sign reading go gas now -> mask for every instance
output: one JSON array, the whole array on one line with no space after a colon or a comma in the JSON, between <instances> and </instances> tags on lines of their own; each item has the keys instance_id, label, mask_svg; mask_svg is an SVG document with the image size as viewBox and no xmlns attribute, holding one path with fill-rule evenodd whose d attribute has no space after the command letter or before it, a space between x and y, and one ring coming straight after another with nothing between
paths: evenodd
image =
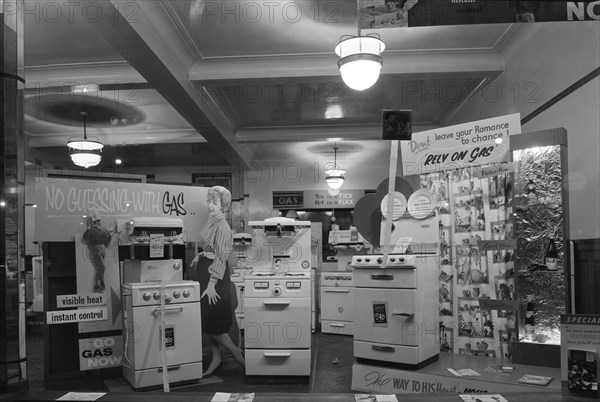
<instances>
[{"instance_id":1,"label":"sign reading go gas now","mask_svg":"<svg viewBox=\"0 0 600 402\"><path fill-rule=\"evenodd\" d=\"M79 347L80 369L82 371L103 368L121 366L123 357L123 339L120 334L115 336L111 336L83 339L79 339Z\"/></svg>"}]
</instances>

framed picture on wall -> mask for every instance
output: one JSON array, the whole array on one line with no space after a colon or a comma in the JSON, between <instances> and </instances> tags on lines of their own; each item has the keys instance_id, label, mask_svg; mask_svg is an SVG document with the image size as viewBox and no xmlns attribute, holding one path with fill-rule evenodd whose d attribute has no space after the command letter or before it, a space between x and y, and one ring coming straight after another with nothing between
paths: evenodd
<instances>
[{"instance_id":1,"label":"framed picture on wall","mask_svg":"<svg viewBox=\"0 0 600 402\"><path fill-rule=\"evenodd\" d=\"M224 187L230 191L232 191L232 176L230 173L216 174L192 173L192 183L204 187L210 187L218 185Z\"/></svg>"}]
</instances>

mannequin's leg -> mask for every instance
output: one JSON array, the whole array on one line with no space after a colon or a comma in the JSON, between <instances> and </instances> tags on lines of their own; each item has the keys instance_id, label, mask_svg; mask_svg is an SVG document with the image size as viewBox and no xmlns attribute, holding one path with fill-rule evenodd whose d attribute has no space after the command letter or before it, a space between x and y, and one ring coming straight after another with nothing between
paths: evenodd
<instances>
[{"instance_id":1,"label":"mannequin's leg","mask_svg":"<svg viewBox=\"0 0 600 402\"><path fill-rule=\"evenodd\" d=\"M210 348L211 352L211 361L205 373L203 373L203 377L211 375L216 369L220 366L221 362L220 348L213 338L213 335L210 336L211 342Z\"/></svg>"},{"instance_id":2,"label":"mannequin's leg","mask_svg":"<svg viewBox=\"0 0 600 402\"><path fill-rule=\"evenodd\" d=\"M221 344L231 353L233 357L239 365L243 368L245 368L245 361L243 356L241 352L237 346L233 342L228 333L224 333L222 334L216 334L218 335L211 334L211 337L216 340L220 344Z\"/></svg>"}]
</instances>

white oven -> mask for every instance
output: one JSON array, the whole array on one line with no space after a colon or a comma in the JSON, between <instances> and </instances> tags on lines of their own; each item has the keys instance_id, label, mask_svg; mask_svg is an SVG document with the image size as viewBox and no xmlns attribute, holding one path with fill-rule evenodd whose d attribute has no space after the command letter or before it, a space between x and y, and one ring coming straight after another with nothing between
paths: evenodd
<instances>
[{"instance_id":1,"label":"white oven","mask_svg":"<svg viewBox=\"0 0 600 402\"><path fill-rule=\"evenodd\" d=\"M321 272L320 289L321 332L328 333L348 335L353 335L354 329L354 297L353 276L353 272Z\"/></svg>"},{"instance_id":2,"label":"white oven","mask_svg":"<svg viewBox=\"0 0 600 402\"><path fill-rule=\"evenodd\" d=\"M124 314L124 352L123 373L128 382L136 389L159 386L163 383L163 346L165 351L169 383L180 383L200 379L202 375L202 339L199 283L195 281L164 282L164 293L159 282L151 282L127 284L122 285L122 295ZM161 294L164 294L165 304L164 311L164 341L161 337Z\"/></svg>"},{"instance_id":3,"label":"white oven","mask_svg":"<svg viewBox=\"0 0 600 402\"><path fill-rule=\"evenodd\" d=\"M311 363L311 289L309 272L292 272L285 274L279 274L264 272L258 272L245 277L244 305L245 317L244 331L246 376L310 376Z\"/></svg>"},{"instance_id":4,"label":"white oven","mask_svg":"<svg viewBox=\"0 0 600 402\"><path fill-rule=\"evenodd\" d=\"M354 256L353 260L354 274L354 312L355 316L354 339L354 355L359 363L392 365L403 368L416 369L435 361L439 357L438 324L438 296L437 291L438 261L437 254L415 254L409 255L389 254L387 264L383 264L383 255Z\"/></svg>"}]
</instances>

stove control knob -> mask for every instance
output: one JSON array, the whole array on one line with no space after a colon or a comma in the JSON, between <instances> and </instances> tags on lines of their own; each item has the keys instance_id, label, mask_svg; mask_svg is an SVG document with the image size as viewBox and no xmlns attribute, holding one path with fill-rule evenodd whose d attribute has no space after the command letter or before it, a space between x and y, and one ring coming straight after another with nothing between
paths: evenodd
<instances>
[{"instance_id":1,"label":"stove control knob","mask_svg":"<svg viewBox=\"0 0 600 402\"><path fill-rule=\"evenodd\" d=\"M279 287L274 287L273 289L273 293L276 297L277 296L281 295L282 291L283 290Z\"/></svg>"},{"instance_id":2,"label":"stove control knob","mask_svg":"<svg viewBox=\"0 0 600 402\"><path fill-rule=\"evenodd\" d=\"M160 298L160 294L157 292L156 291L153 295L154 300L159 300Z\"/></svg>"},{"instance_id":3,"label":"stove control knob","mask_svg":"<svg viewBox=\"0 0 600 402\"><path fill-rule=\"evenodd\" d=\"M366 262L368 262L366 263L370 262L370 258L366 258L365 261Z\"/></svg>"},{"instance_id":4,"label":"stove control knob","mask_svg":"<svg viewBox=\"0 0 600 402\"><path fill-rule=\"evenodd\" d=\"M186 298L190 297L190 292L186 290L187 291L183 291L183 297Z\"/></svg>"},{"instance_id":5,"label":"stove control knob","mask_svg":"<svg viewBox=\"0 0 600 402\"><path fill-rule=\"evenodd\" d=\"M179 291L174 291L173 293L173 297L176 299L178 299L181 295Z\"/></svg>"},{"instance_id":6,"label":"stove control knob","mask_svg":"<svg viewBox=\"0 0 600 402\"><path fill-rule=\"evenodd\" d=\"M391 257L390 260L391 262L395 262L395 258L393 257Z\"/></svg>"},{"instance_id":7,"label":"stove control knob","mask_svg":"<svg viewBox=\"0 0 600 402\"><path fill-rule=\"evenodd\" d=\"M399 258L399 262L402 263L406 262L405 261L405 258Z\"/></svg>"},{"instance_id":8,"label":"stove control knob","mask_svg":"<svg viewBox=\"0 0 600 402\"><path fill-rule=\"evenodd\" d=\"M143 294L143 300L145 301L149 301L151 298L152 297L150 293L147 292Z\"/></svg>"},{"instance_id":9,"label":"stove control knob","mask_svg":"<svg viewBox=\"0 0 600 402\"><path fill-rule=\"evenodd\" d=\"M378 258L377 261L378 264L380 264L384 261L383 260L382 258Z\"/></svg>"},{"instance_id":10,"label":"stove control knob","mask_svg":"<svg viewBox=\"0 0 600 402\"><path fill-rule=\"evenodd\" d=\"M175 271L179 271L177 270L181 269L181 264L178 262L177 262L173 264L173 268Z\"/></svg>"},{"instance_id":11,"label":"stove control knob","mask_svg":"<svg viewBox=\"0 0 600 402\"><path fill-rule=\"evenodd\" d=\"M362 260L361 258L357 258L356 260L359 264L360 262L361 264Z\"/></svg>"},{"instance_id":12,"label":"stove control knob","mask_svg":"<svg viewBox=\"0 0 600 402\"><path fill-rule=\"evenodd\" d=\"M168 295L165 295L165 303L169 303L171 300L172 299L170 295L166 294Z\"/></svg>"}]
</instances>

